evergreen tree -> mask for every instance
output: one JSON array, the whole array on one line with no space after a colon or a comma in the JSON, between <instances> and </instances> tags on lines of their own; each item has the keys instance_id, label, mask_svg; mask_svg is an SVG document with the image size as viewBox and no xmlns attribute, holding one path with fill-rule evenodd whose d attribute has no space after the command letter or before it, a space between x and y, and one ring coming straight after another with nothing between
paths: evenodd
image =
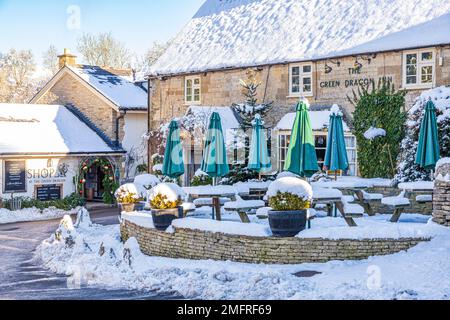
<instances>
[{"instance_id":1,"label":"evergreen tree","mask_svg":"<svg viewBox=\"0 0 450 320\"><path fill-rule=\"evenodd\" d=\"M374 81L370 86L358 88L358 95L353 91L353 99L349 98L349 101L355 106L354 119L354 133L357 139L358 145L358 155L360 172L363 177L368 178L382 177L383 178L393 178L396 172L396 160L398 156L401 142L404 136L404 126L407 114L403 111L405 103L405 91L396 92L393 85L388 81L381 79L376 87ZM381 136L374 139L367 139L366 134L371 127L379 128L385 131L385 136Z\"/></svg>"},{"instance_id":2,"label":"evergreen tree","mask_svg":"<svg viewBox=\"0 0 450 320\"><path fill-rule=\"evenodd\" d=\"M431 97L437 108L439 143L442 157L450 157L450 88L441 87L424 92L421 96L417 98L415 103L408 113L408 120L406 126L406 135L401 145L401 151L398 158L397 173L395 178L397 182L426 181L431 181L430 172L415 164L417 150L421 123L423 119L425 106Z\"/></svg>"},{"instance_id":3,"label":"evergreen tree","mask_svg":"<svg viewBox=\"0 0 450 320\"><path fill-rule=\"evenodd\" d=\"M243 182L254 179L258 179L259 175L257 172L248 169L248 160L250 149L250 138L252 127L252 123L256 115L259 114L263 120L272 108L272 103L266 103L258 104L257 91L261 84L256 78L256 73L250 70L247 74L247 80L240 80L240 84L242 88L242 93L245 98L245 102L242 104L235 104L231 107L237 112L242 120L241 125L241 134L238 134L236 138L239 140L243 140L243 144L245 160L244 163L234 163L228 176L222 181L227 184L233 184L239 182Z\"/></svg>"}]
</instances>

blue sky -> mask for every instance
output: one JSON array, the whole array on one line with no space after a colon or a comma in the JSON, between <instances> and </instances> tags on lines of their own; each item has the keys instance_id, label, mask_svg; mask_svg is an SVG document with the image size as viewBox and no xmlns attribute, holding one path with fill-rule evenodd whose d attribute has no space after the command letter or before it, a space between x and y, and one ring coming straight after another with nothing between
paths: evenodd
<instances>
[{"instance_id":1,"label":"blue sky","mask_svg":"<svg viewBox=\"0 0 450 320\"><path fill-rule=\"evenodd\" d=\"M0 52L4 52L12 48L33 50L37 61L41 61L42 53L53 43L61 52L66 46L76 53L76 40L84 32L92 33L107 32L111 31L113 36L124 42L130 50L142 54L149 48L154 41L162 42L176 35L202 5L205 0L0 0Z\"/></svg>"}]
</instances>

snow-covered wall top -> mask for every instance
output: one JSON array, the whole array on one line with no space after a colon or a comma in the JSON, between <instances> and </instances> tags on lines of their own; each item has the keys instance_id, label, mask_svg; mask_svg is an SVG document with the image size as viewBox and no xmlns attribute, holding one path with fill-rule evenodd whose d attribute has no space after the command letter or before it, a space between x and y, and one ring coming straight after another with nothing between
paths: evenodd
<instances>
[{"instance_id":1,"label":"snow-covered wall top","mask_svg":"<svg viewBox=\"0 0 450 320\"><path fill-rule=\"evenodd\" d=\"M54 153L108 153L113 151L102 139L83 122L76 117L73 113L63 106L54 105L6 104L0 104L0 155L10 154L39 153L45 154Z\"/></svg>"},{"instance_id":2,"label":"snow-covered wall top","mask_svg":"<svg viewBox=\"0 0 450 320\"><path fill-rule=\"evenodd\" d=\"M446 43L450 43L450 33L448 29L450 15L450 0L380 0L374 1L342 0L207 0L194 17L177 36L173 43L157 62L150 69L151 74L172 74L194 72L231 67L240 67L317 59L348 54L362 53L368 50L381 50L402 49L408 47ZM391 35L398 32L404 32L397 35Z\"/></svg>"}]
</instances>

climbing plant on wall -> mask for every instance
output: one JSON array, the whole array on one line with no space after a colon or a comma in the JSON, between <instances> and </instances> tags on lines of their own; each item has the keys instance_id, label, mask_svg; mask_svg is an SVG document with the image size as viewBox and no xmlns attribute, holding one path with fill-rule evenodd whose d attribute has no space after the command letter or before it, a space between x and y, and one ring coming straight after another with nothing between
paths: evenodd
<instances>
[{"instance_id":1,"label":"climbing plant on wall","mask_svg":"<svg viewBox=\"0 0 450 320\"><path fill-rule=\"evenodd\" d=\"M400 148L400 144L404 136L404 127L406 119L406 113L404 112L405 98L405 91L396 91L393 85L388 81L381 79L378 83L378 87L373 81L369 86L359 87L357 92L353 91L353 97L348 98L355 108L354 117L354 135L356 136L358 145L358 159L360 172L363 177L368 178L380 177L385 178L392 178L396 173L396 162ZM370 136L369 132L374 129L385 133L375 138Z\"/></svg>"},{"instance_id":2,"label":"climbing plant on wall","mask_svg":"<svg viewBox=\"0 0 450 320\"><path fill-rule=\"evenodd\" d=\"M77 189L80 196L85 197L85 192L86 176L92 166L96 166L100 168L104 175L103 182L102 180L104 190L103 197L103 201L108 204L112 204L116 202L115 201L114 192L118 189L119 185L116 178L114 168L110 161L104 158L91 158L86 160L81 164L78 176L77 177Z\"/></svg>"}]
</instances>

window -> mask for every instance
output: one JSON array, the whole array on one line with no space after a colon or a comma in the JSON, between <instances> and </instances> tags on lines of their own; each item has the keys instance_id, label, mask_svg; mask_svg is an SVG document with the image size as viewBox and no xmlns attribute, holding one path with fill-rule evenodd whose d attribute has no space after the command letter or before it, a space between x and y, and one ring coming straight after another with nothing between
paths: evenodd
<instances>
[{"instance_id":1,"label":"window","mask_svg":"<svg viewBox=\"0 0 450 320\"><path fill-rule=\"evenodd\" d=\"M201 84L200 77L186 77L185 82L185 102L188 104L193 104L200 103L201 99Z\"/></svg>"},{"instance_id":2,"label":"window","mask_svg":"<svg viewBox=\"0 0 450 320\"><path fill-rule=\"evenodd\" d=\"M409 51L404 53L404 57L403 80L405 88L417 87L421 88L425 88L432 87L434 82L435 64L435 55L433 50L422 50L418 51Z\"/></svg>"},{"instance_id":3,"label":"window","mask_svg":"<svg viewBox=\"0 0 450 320\"><path fill-rule=\"evenodd\" d=\"M356 176L357 172L357 160L356 141L356 137L352 136L345 136L346 145L349 164L349 169L346 175L351 176ZM328 138L326 133L315 133L315 139L316 153L319 166L322 170L324 163L325 158L327 143L327 138ZM291 136L288 134L280 134L278 141L278 153L279 151L278 165L279 171L283 171L289 146Z\"/></svg>"},{"instance_id":4,"label":"window","mask_svg":"<svg viewBox=\"0 0 450 320\"><path fill-rule=\"evenodd\" d=\"M290 90L289 94L292 96L313 96L313 85L312 64L302 64L300 65L290 65Z\"/></svg>"}]
</instances>

